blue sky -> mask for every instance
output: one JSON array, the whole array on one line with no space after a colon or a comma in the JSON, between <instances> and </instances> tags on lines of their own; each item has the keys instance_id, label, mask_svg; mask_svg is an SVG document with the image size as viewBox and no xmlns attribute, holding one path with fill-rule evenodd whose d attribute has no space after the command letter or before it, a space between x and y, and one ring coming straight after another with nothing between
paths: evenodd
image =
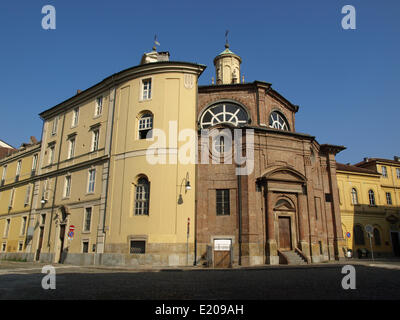
<instances>
[{"instance_id":1,"label":"blue sky","mask_svg":"<svg viewBox=\"0 0 400 320\"><path fill-rule=\"evenodd\" d=\"M86 89L113 73L138 64L143 53L151 50L155 33L161 45L158 50L170 51L172 60L195 62L208 65L200 80L200 84L210 84L214 75L213 58L224 49L224 31L229 30L230 49L242 57L242 72L247 82L258 80L272 83L273 87L293 103L301 106L296 116L296 130L316 136L319 143L343 145L348 148L337 156L338 161L356 163L366 156L389 158L400 154L400 40L400 0L375 1L368 0L326 1L317 0L207 1L178 0L128 1L124 0L102 1L69 1L3 0L0 4L0 65L1 115L0 138L14 146L18 146L32 135L40 139L42 122L38 114L75 94L77 89ZM345 30L341 28L342 6L352 4L356 10L356 30ZM56 8L56 30L45 30L41 28L42 7L49 4Z\"/></svg>"}]
</instances>

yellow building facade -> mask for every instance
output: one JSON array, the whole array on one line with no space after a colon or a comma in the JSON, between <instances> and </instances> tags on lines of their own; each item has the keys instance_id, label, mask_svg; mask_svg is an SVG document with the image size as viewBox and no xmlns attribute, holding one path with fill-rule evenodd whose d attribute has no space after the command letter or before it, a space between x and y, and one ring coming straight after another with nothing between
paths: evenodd
<instances>
[{"instance_id":1,"label":"yellow building facade","mask_svg":"<svg viewBox=\"0 0 400 320\"><path fill-rule=\"evenodd\" d=\"M400 204L400 196L399 192L400 182L400 162L384 159L378 161L365 159L362 163L351 165L337 164L337 176L340 199L340 207L343 233L346 241L347 248L352 250L355 257L357 257L362 249L368 250L371 258L371 249L375 257L396 256L400 256L399 230ZM365 229L367 225L373 226L373 238L369 237ZM382 166L385 167L382 175Z\"/></svg>"},{"instance_id":2,"label":"yellow building facade","mask_svg":"<svg viewBox=\"0 0 400 320\"><path fill-rule=\"evenodd\" d=\"M34 151L20 152L13 156L0 160L0 169L5 168L5 184L0 189L0 227L4 232L2 247L4 258L10 258L10 254L15 252L17 258L52 263L128 265L184 265L193 263L196 176L195 159L182 160L177 158L188 153L187 144L196 146L193 140L197 134L197 122L196 113L198 78L206 66L189 63L169 61L169 53L153 51L143 56L140 65L117 73L40 114L43 121L42 139ZM21 180L27 173L27 164L34 153L38 164L35 176L17 183L12 181L19 158L24 158L21 174ZM24 206L23 198L28 184L34 184L31 190L29 206ZM10 193L14 191L13 206L8 210ZM25 221L24 234L20 230L21 221ZM24 247L18 244L24 240Z\"/></svg>"},{"instance_id":3,"label":"yellow building facade","mask_svg":"<svg viewBox=\"0 0 400 320\"><path fill-rule=\"evenodd\" d=\"M33 259L26 249L27 245L29 220L32 218L32 211L34 204L33 197L34 191L37 187L36 179L40 149L40 143L35 141L30 143L22 145L18 150L13 152L7 156L0 159L0 173L1 177L0 184L0 230L1 234L0 251L0 259L23 260Z\"/></svg>"}]
</instances>

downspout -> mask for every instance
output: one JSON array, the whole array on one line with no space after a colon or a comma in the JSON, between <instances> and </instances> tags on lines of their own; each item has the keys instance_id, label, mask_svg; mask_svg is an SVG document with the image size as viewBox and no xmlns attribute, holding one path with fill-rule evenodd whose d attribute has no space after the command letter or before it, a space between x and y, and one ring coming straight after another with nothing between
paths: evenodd
<instances>
[{"instance_id":1,"label":"downspout","mask_svg":"<svg viewBox=\"0 0 400 320\"><path fill-rule=\"evenodd\" d=\"M239 244L239 257L238 264L241 265L242 263L242 219L242 202L241 198L242 194L241 185L241 176L239 175L237 175L238 193L238 209L239 229L239 240L238 238Z\"/></svg>"},{"instance_id":2,"label":"downspout","mask_svg":"<svg viewBox=\"0 0 400 320\"><path fill-rule=\"evenodd\" d=\"M113 109L111 122L110 143L109 149L108 166L105 195L105 204L103 218L103 222L102 231L104 235L104 244L103 244L105 247L105 231L106 215L108 199L108 192L109 180L111 165L111 159L113 131L114 124L115 106L116 93L115 80L113 75L112 77L112 81L114 90L113 101ZM104 252L104 248L103 246L103 250Z\"/></svg>"},{"instance_id":3,"label":"downspout","mask_svg":"<svg viewBox=\"0 0 400 320\"><path fill-rule=\"evenodd\" d=\"M195 180L196 178L195 185L195 200L194 221L194 258L193 265L196 266L197 264L197 208L198 178L198 165L200 164L195 164ZM197 119L198 95L198 88L197 86L196 99L196 104L195 116L196 121L195 126L196 128L198 124ZM197 142L197 149L196 151L198 156L199 149L199 145ZM198 130L197 132L197 138L198 136Z\"/></svg>"},{"instance_id":4,"label":"downspout","mask_svg":"<svg viewBox=\"0 0 400 320\"><path fill-rule=\"evenodd\" d=\"M50 247L50 240L52 225L54 211L55 199L57 187L58 178L58 174L56 174L55 179L55 183L53 193L52 206L51 213L50 217L51 215L49 230L48 235L47 246ZM57 162L56 172L58 172L59 168L62 147L63 137L64 128L65 124L65 119L66 115L64 112L63 117L63 119L61 131L60 140L59 152Z\"/></svg>"},{"instance_id":5,"label":"downspout","mask_svg":"<svg viewBox=\"0 0 400 320\"><path fill-rule=\"evenodd\" d=\"M30 207L28 216L27 221L26 232L24 229L25 234L24 249L26 248L28 236L28 232L30 223L31 213L32 213L33 201L35 191L35 187L36 181L34 180L32 189L32 193L30 203ZM39 157L38 156L37 167L39 162Z\"/></svg>"}]
</instances>

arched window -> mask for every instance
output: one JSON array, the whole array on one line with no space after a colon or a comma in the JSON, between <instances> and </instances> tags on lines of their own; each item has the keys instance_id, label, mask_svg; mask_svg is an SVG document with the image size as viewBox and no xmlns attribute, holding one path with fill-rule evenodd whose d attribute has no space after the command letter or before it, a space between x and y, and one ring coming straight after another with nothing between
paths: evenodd
<instances>
[{"instance_id":1,"label":"arched window","mask_svg":"<svg viewBox=\"0 0 400 320\"><path fill-rule=\"evenodd\" d=\"M148 215L149 213L149 202L150 184L148 179L143 177L138 180L135 190L135 215Z\"/></svg>"},{"instance_id":2,"label":"arched window","mask_svg":"<svg viewBox=\"0 0 400 320\"><path fill-rule=\"evenodd\" d=\"M215 147L218 153L224 153L225 151L225 137L223 136L219 136L217 139L216 144L215 142Z\"/></svg>"},{"instance_id":3,"label":"arched window","mask_svg":"<svg viewBox=\"0 0 400 320\"><path fill-rule=\"evenodd\" d=\"M369 190L368 194L369 196L369 202L371 206L374 206L375 204L375 198L373 190Z\"/></svg>"},{"instance_id":4,"label":"arched window","mask_svg":"<svg viewBox=\"0 0 400 320\"><path fill-rule=\"evenodd\" d=\"M353 205L357 205L358 203L358 197L357 190L354 188L352 188L351 193L352 203Z\"/></svg>"},{"instance_id":5,"label":"arched window","mask_svg":"<svg viewBox=\"0 0 400 320\"><path fill-rule=\"evenodd\" d=\"M141 139L151 138L152 136L153 122L153 115L150 113L144 113L140 118L138 124L138 138Z\"/></svg>"},{"instance_id":6,"label":"arched window","mask_svg":"<svg viewBox=\"0 0 400 320\"><path fill-rule=\"evenodd\" d=\"M270 115L269 122L269 127L281 130L289 131L289 128L288 123L284 115L277 111L273 111Z\"/></svg>"},{"instance_id":7,"label":"arched window","mask_svg":"<svg viewBox=\"0 0 400 320\"><path fill-rule=\"evenodd\" d=\"M376 246L380 246L381 244L380 232L379 232L378 228L374 228L373 232L374 240Z\"/></svg>"},{"instance_id":8,"label":"arched window","mask_svg":"<svg viewBox=\"0 0 400 320\"><path fill-rule=\"evenodd\" d=\"M222 123L228 123L235 126L239 126L244 125L248 123L249 119L248 115L244 108L238 105L231 102L222 102L211 106L204 111L200 119L200 125L203 129Z\"/></svg>"},{"instance_id":9,"label":"arched window","mask_svg":"<svg viewBox=\"0 0 400 320\"><path fill-rule=\"evenodd\" d=\"M358 245L364 245L365 243L364 238L364 234L362 226L358 225L357 225L355 226L354 227L354 234L355 244Z\"/></svg>"}]
</instances>

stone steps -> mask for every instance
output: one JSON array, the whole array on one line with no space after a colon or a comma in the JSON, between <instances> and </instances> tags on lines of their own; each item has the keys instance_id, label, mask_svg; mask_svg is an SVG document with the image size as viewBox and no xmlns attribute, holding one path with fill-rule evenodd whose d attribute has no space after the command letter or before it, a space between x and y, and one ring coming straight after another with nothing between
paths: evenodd
<instances>
[{"instance_id":1,"label":"stone steps","mask_svg":"<svg viewBox=\"0 0 400 320\"><path fill-rule=\"evenodd\" d=\"M286 251L282 253L287 257L288 263L290 265L305 265L308 263L295 251Z\"/></svg>"}]
</instances>

